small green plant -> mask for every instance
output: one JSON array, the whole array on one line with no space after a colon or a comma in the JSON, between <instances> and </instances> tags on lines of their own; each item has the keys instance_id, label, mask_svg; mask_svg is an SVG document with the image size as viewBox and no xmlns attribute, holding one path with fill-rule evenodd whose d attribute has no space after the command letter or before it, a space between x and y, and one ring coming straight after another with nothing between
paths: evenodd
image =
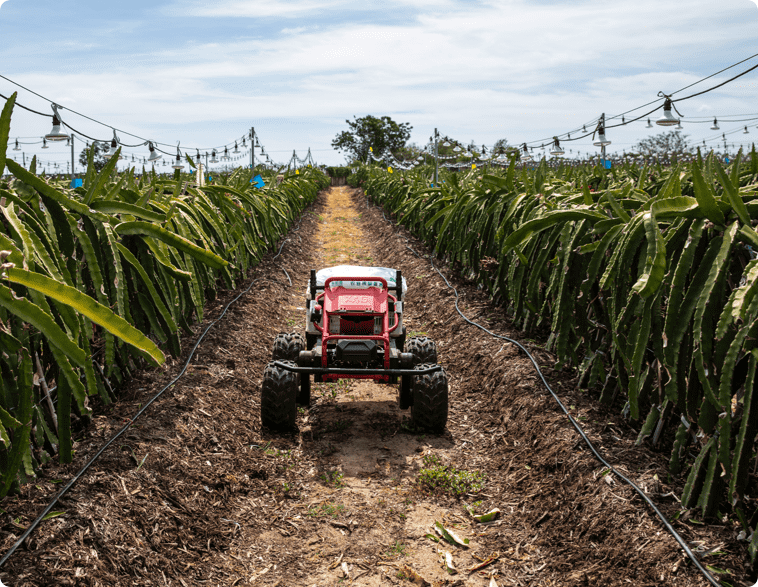
<instances>
[{"instance_id":1,"label":"small green plant","mask_svg":"<svg viewBox=\"0 0 758 587\"><path fill-rule=\"evenodd\" d=\"M336 488L341 488L345 486L343 479L344 475L340 472L335 470L335 471L328 472L320 476L324 482L333 486Z\"/></svg>"},{"instance_id":2,"label":"small green plant","mask_svg":"<svg viewBox=\"0 0 758 587\"><path fill-rule=\"evenodd\" d=\"M407 546L396 540L394 544L390 549L387 556L407 556L406 550Z\"/></svg>"},{"instance_id":3,"label":"small green plant","mask_svg":"<svg viewBox=\"0 0 758 587\"><path fill-rule=\"evenodd\" d=\"M420 471L416 481L417 486L423 490L431 492L442 492L460 495L481 490L485 480L484 473L460 470L448 465L443 465L435 455L425 455L423 459L424 466Z\"/></svg>"},{"instance_id":4,"label":"small green plant","mask_svg":"<svg viewBox=\"0 0 758 587\"><path fill-rule=\"evenodd\" d=\"M335 518L341 514L347 513L344 505L334 504L330 502L326 502L317 507L309 507L307 514L312 517L328 517Z\"/></svg>"}]
</instances>

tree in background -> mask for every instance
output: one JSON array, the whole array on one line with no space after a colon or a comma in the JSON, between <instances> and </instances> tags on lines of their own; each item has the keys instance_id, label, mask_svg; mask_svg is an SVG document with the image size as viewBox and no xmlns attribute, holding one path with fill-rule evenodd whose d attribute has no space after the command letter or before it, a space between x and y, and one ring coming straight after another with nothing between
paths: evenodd
<instances>
[{"instance_id":1,"label":"tree in background","mask_svg":"<svg viewBox=\"0 0 758 587\"><path fill-rule=\"evenodd\" d=\"M634 147L635 151L648 156L665 156L678 155L693 153L694 151L686 139L690 135L682 135L680 131L676 130L665 132L639 141Z\"/></svg>"},{"instance_id":2,"label":"tree in background","mask_svg":"<svg viewBox=\"0 0 758 587\"><path fill-rule=\"evenodd\" d=\"M79 164L86 170L88 166L89 151L94 149L93 154L94 158L93 160L96 171L99 173L107 163L107 159L104 157L104 153L108 151L108 146L94 141L93 145L85 147L81 152L79 158Z\"/></svg>"},{"instance_id":3,"label":"tree in background","mask_svg":"<svg viewBox=\"0 0 758 587\"><path fill-rule=\"evenodd\" d=\"M493 154L497 155L504 154L508 149L512 148L508 143L507 139L504 138L497 140L493 147Z\"/></svg>"},{"instance_id":4,"label":"tree in background","mask_svg":"<svg viewBox=\"0 0 758 587\"><path fill-rule=\"evenodd\" d=\"M355 117L354 121L346 120L350 130L340 132L332 142L332 146L340 152L344 152L349 162L360 161L366 162L370 146L375 156L379 156L386 150L396 153L405 147L406 142L409 138L412 127L409 123L396 123L389 116L376 117L370 115L363 117Z\"/></svg>"},{"instance_id":5,"label":"tree in background","mask_svg":"<svg viewBox=\"0 0 758 587\"><path fill-rule=\"evenodd\" d=\"M419 155L425 154L425 151L416 143L409 143L398 149L394 154L397 159L407 161L412 159L416 159Z\"/></svg>"}]
</instances>

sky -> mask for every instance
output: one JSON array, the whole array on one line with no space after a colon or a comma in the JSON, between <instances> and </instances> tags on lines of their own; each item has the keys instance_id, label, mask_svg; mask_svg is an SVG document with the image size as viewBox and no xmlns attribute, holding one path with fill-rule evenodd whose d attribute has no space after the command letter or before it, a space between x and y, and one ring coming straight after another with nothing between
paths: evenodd
<instances>
[{"instance_id":1,"label":"sky","mask_svg":"<svg viewBox=\"0 0 758 587\"><path fill-rule=\"evenodd\" d=\"M254 126L259 142L274 161L286 164L294 150L301 159L310 149L315 162L338 166L346 160L330 144L355 116L384 116L412 125L411 142L425 146L434 130L467 144L490 145L502 138L514 145L536 142L580 128L603 113L609 118L658 99L646 109L625 115L625 120L662 105L657 92L672 93L758 52L758 0L643 0L627 1L571 0L366 0L359 2L340 0L128 0L117 3L83 0L0 0L0 74L45 97L46 101L0 78L0 94L7 96L18 89L18 103L51 115L50 100L62 106L61 118L83 134L110 141L115 126L122 143L142 143L125 132L162 143L167 152L187 149L192 153L235 144ZM689 142L716 148L723 147L722 132L730 144L751 144L758 132L758 69L720 88L677 104ZM11 126L11 144L38 142L51 128L51 119L15 108ZM631 151L638 141L671 129L646 127L647 118L625 126L607 129L608 152ZM22 144L24 156L65 165L71 151L58 143L43 151L40 145ZM674 99L707 89L758 63L758 57L674 95ZM589 138L563 144L568 155L598 153ZM123 148L128 155L147 156L147 147ZM72 113L68 108L108 125L102 126ZM720 131L710 131L713 117L719 118ZM750 121L724 122L745 115Z\"/></svg>"}]
</instances>

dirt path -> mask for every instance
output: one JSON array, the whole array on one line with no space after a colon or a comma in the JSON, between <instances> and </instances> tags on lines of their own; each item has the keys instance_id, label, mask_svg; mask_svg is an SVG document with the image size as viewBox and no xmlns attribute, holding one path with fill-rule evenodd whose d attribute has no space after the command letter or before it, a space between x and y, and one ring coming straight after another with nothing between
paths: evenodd
<instances>
[{"instance_id":1,"label":"dirt path","mask_svg":"<svg viewBox=\"0 0 758 587\"><path fill-rule=\"evenodd\" d=\"M498 585L543 586L706 585L658 522L631 491L603 473L539 384L531 365L514 349L465 324L455 312L452 294L425 258L417 258L407 245L424 254L422 245L396 232L358 192L341 186L321 195L286 242L275 263L268 257L253 273L259 280L203 342L186 376L95 466L60 504L61 515L43 523L26 550L19 551L0 574L6 585L168 585L366 586L411 585L405 578L411 569L434 585L488 586L492 572ZM341 264L374 265L401 268L409 283L404 319L409 333L425 333L437 341L439 358L449 375L451 404L447 432L437 437L412 431L408 413L397 409L396 387L356 381L314 385L311 409L300 409L296 434L282 435L260 429L260 382L277 332L303 329L304 294L310 269ZM46 468L36 483L24 486L22 496L4 501L3 550L7 549L67 477L181 367L178 361L159 371L141 373L127 388L125 401L99 416L78 443L74 466ZM592 439L672 517L679 510L666 480L665 456L634 445L634 433L623 420L600 409L563 374L554 374L552 382ZM733 570L732 585L749 585L730 526L694 526L677 520L676 528L704 550L723 544L706 562ZM465 313L496 331L519 338L475 289L456 279ZM437 521L469 541L468 548L437 543L428 537ZM474 524L464 504L483 512L498 507L501 517L489 525ZM441 563L444 550L451 553L459 573L451 576ZM208 320L215 318L232 293L208 306ZM551 356L532 344L539 361L552 365ZM479 572L466 571L492 556L494 561Z\"/></svg>"}]
</instances>

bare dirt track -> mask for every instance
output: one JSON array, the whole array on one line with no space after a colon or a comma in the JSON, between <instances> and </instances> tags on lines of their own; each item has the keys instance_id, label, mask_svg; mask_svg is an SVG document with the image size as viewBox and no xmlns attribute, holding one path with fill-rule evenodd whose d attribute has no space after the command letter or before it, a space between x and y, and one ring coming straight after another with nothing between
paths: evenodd
<instances>
[{"instance_id":1,"label":"bare dirt track","mask_svg":"<svg viewBox=\"0 0 758 587\"><path fill-rule=\"evenodd\" d=\"M59 504L60 515L46 521L0 572L0 580L12 587L52 585L264 585L268 586L409 585L411 570L433 585L488 586L492 576L499 586L699 586L707 584L641 500L595 461L540 383L529 361L514 348L464 323L454 309L454 296L423 255L425 247L392 225L357 190L341 187L322 194L288 238L275 262L270 254L250 277L259 279L204 339L186 375L148 411ZM305 292L309 269L341 264L376 265L402 269L409 285L405 306L407 331L433 337L450 381L450 414L446 433L437 437L412 430L408 413L398 410L395 387L359 382L314 385L312 407L299 413L296 434L274 434L260 427L260 382L276 333L303 329ZM556 389L594 442L620 470L636 481L671 519L678 511L678 486L667 485L666 455L633 444L636 434L623 419L599 407L588 395L577 391L570 374L552 372L553 358L534 342L530 346ZM99 415L77 444L74 465L46 467L34 483L23 486L21 495L3 501L2 547L5 552L59 488L116 429L178 372L185 358L157 370L143 372L123 390L124 400ZM737 529L730 524L696 525L682 518L673 525L700 552L717 548L702 561L732 574L722 576L733 585L752 585L743 547L734 539ZM474 286L455 278L464 313L499 333L520 339ZM421 470L460 471L454 478L465 484L459 495L418 482L432 477ZM470 541L467 548L432 541L436 521ZM463 506L482 512L499 507L501 516L489 525L476 524ZM235 292L229 292L207 306L207 320L213 320ZM441 560L449 552L459 573L448 574ZM491 559L480 571L467 571ZM454 272L441 266L450 280Z\"/></svg>"}]
</instances>

